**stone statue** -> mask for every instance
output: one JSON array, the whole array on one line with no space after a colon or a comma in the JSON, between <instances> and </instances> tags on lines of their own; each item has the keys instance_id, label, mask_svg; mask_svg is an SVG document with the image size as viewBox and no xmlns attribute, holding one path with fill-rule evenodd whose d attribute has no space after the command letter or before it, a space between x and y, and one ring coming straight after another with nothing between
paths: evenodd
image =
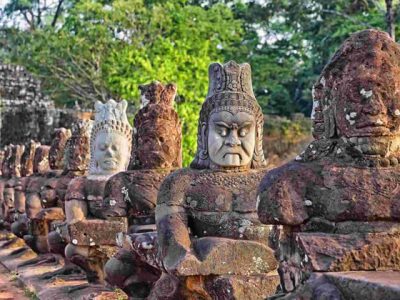
<instances>
[{"instance_id":1,"label":"stone statue","mask_svg":"<svg viewBox=\"0 0 400 300\"><path fill-rule=\"evenodd\" d=\"M11 177L5 184L3 195L4 199L2 210L4 213L4 221L7 229L10 229L10 224L14 221L15 213L14 205L15 195L15 188L18 181L21 175L21 157L24 151L24 145L12 145L11 148L11 155L8 162L9 166L10 176Z\"/></svg>"},{"instance_id":2,"label":"stone statue","mask_svg":"<svg viewBox=\"0 0 400 300\"><path fill-rule=\"evenodd\" d=\"M2 168L5 156L5 152L4 150L0 150L0 178L2 175Z\"/></svg>"},{"instance_id":3,"label":"stone statue","mask_svg":"<svg viewBox=\"0 0 400 300\"><path fill-rule=\"evenodd\" d=\"M55 225L63 222L65 218L64 209L64 200L67 187L69 183L74 177L86 175L89 158L89 144L91 125L91 121L79 121L73 124L73 136L70 131L63 128L57 129L49 153L49 162L52 169L47 175L47 179L42 186L40 192L41 205L42 209L31 218L31 225L33 233L33 238L36 242L35 249L39 249L41 253L49 253L51 244L48 240L48 235ZM62 167L63 169L56 169Z\"/></svg>"},{"instance_id":4,"label":"stone statue","mask_svg":"<svg viewBox=\"0 0 400 300\"><path fill-rule=\"evenodd\" d=\"M131 160L129 171L119 173L110 178L106 185L104 195L104 204L99 216L106 219L120 217L128 218L129 234L129 239L133 240L145 232L155 232L155 210L159 188L162 182L168 174L182 166L182 153L181 138L182 134L181 123L177 114L173 107L173 103L177 89L175 85L171 84L164 85L158 82L153 82L146 85L140 85L142 104L141 108L135 116ZM129 294L137 297L151 288L143 278L149 278L153 281L157 280L160 275L160 271L148 265L138 266L139 260L136 259L136 254L132 252L129 245L128 249L123 248L119 250L117 254L108 261L105 267L106 280L110 283L119 287ZM124 238L122 232L119 236L119 240Z\"/></svg>"},{"instance_id":5,"label":"stone statue","mask_svg":"<svg viewBox=\"0 0 400 300\"><path fill-rule=\"evenodd\" d=\"M7 145L4 149L4 156L2 164L2 176L0 179L0 204L1 218L3 221L4 217L4 212L3 208L4 204L4 190L6 182L9 180L10 175L9 162L12 152L11 150L13 145L11 144Z\"/></svg>"},{"instance_id":6,"label":"stone statue","mask_svg":"<svg viewBox=\"0 0 400 300\"><path fill-rule=\"evenodd\" d=\"M67 242L59 232L64 228L65 215L64 211L65 205L65 196L68 185L74 178L87 175L90 155L90 134L92 127L92 121L79 120L72 125L72 136L67 140L64 150L64 167L62 173L57 176L48 178L42 187L40 192L40 196L42 208L31 220L31 226L33 229L33 239L37 244L36 248L40 249L41 253L46 253L51 252L52 254L45 255L35 263L57 262L53 254L63 256ZM56 271L43 274L43 279L55 278L55 276L76 273L80 272L79 268L70 263L68 259L64 259L64 267Z\"/></svg>"},{"instance_id":7,"label":"stone statue","mask_svg":"<svg viewBox=\"0 0 400 300\"><path fill-rule=\"evenodd\" d=\"M46 173L50 170L49 163L49 156L50 146L45 145L41 145L36 148L34 157L33 170L33 174L29 178L26 188L25 196L26 200L25 205L26 221L33 218L41 209L40 191L47 178L45 177ZM27 244L32 247L36 251L40 251L35 248L34 241L31 233L23 237ZM28 226L28 224L24 225L19 226Z\"/></svg>"},{"instance_id":8,"label":"stone statue","mask_svg":"<svg viewBox=\"0 0 400 300\"><path fill-rule=\"evenodd\" d=\"M21 158L21 176L15 185L14 190L14 205L16 217L15 216L16 221L11 225L11 229L13 233L17 236L21 238L28 233L27 223L27 219L25 211L26 199L26 188L33 173L33 163L36 149L41 144L32 140L25 146L25 150Z\"/></svg>"},{"instance_id":9,"label":"stone statue","mask_svg":"<svg viewBox=\"0 0 400 300\"><path fill-rule=\"evenodd\" d=\"M375 30L365 30L355 34L346 40L326 66L314 87L313 130L314 140L296 160L267 173L260 184L258 214L262 223L284 225L279 234L279 248L277 252L280 262L279 270L284 291L291 292L311 275L311 279L321 276L317 284L311 280L310 286L316 288L309 294L315 299L324 293L332 296L345 291L338 299L362 298L370 292L371 282L362 284L356 289L332 287L328 282L342 282L345 286L353 279L357 280L357 271L383 270L400 270L398 256L400 211L398 186L400 182L400 104L398 100L400 93L400 46L385 33ZM368 281L373 272L362 272L362 280ZM338 272L334 280L330 281L332 274L322 272ZM315 287L325 282L325 289ZM300 289L298 296L303 296L305 289ZM341 271L347 271L347 280ZM387 275L378 275L383 279Z\"/></svg>"},{"instance_id":10,"label":"stone statue","mask_svg":"<svg viewBox=\"0 0 400 300\"><path fill-rule=\"evenodd\" d=\"M103 274L102 269L108 254L108 248L100 246L103 242L107 245L107 239L115 240L115 232L126 231L126 222L116 222L96 219L96 215L103 203L103 193L106 182L112 175L125 170L129 163L131 143L131 127L127 121L126 112L127 104L125 100L119 103L111 100L104 104L97 102L95 120L91 134L90 151L91 156L88 177L76 177L69 183L65 198L65 209L67 226L64 232L64 237L69 243L65 250L65 257L85 270L89 283L103 283Z\"/></svg>"},{"instance_id":11,"label":"stone statue","mask_svg":"<svg viewBox=\"0 0 400 300\"><path fill-rule=\"evenodd\" d=\"M266 170L262 145L263 115L252 90L250 65L231 61L223 65L216 63L209 65L209 91L201 110L198 126L198 150L190 168L182 169L171 174L162 183L158 197L156 209L156 219L158 239L135 244L145 258L147 249L158 248L158 257L148 260L150 264L159 265L163 273L153 288L149 297L159 299L175 299L187 297L206 299L264 299L274 293L279 280L276 275L271 274L276 268L277 264L273 252L268 245L270 227L259 222L256 209L256 195L258 184Z\"/></svg>"},{"instance_id":12,"label":"stone statue","mask_svg":"<svg viewBox=\"0 0 400 300\"><path fill-rule=\"evenodd\" d=\"M52 141L49 154L49 164L50 168L54 171L56 175L63 170L64 164L64 151L67 141L71 136L71 130L64 128L57 128L54 132Z\"/></svg>"},{"instance_id":13,"label":"stone statue","mask_svg":"<svg viewBox=\"0 0 400 300\"><path fill-rule=\"evenodd\" d=\"M44 253L48 252L47 236L41 234L44 229L42 222L38 221L36 217L39 212L41 211L43 202L40 196L41 192L48 182L56 182L58 176L60 176L62 172L62 168L64 164L63 159L65 145L68 139L71 135L71 131L69 129L61 128L54 129L53 139L48 154L48 164L50 169L41 176L41 178L31 179L29 183L29 187L31 195L31 199L27 199L26 204L30 207L30 211L27 211L27 215L30 220L29 228L30 234L25 236L25 241L37 252ZM32 197L33 193L36 195ZM32 183L33 180L36 183Z\"/></svg>"}]
</instances>

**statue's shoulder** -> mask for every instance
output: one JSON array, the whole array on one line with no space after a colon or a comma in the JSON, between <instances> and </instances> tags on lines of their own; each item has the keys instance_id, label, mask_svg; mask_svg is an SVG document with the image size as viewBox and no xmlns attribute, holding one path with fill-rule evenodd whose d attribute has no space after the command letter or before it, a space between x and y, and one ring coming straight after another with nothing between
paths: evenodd
<instances>
[{"instance_id":1,"label":"statue's shoulder","mask_svg":"<svg viewBox=\"0 0 400 300\"><path fill-rule=\"evenodd\" d=\"M308 181L311 181L316 178L321 171L321 167L317 164L313 163L307 163L295 161L292 161L288 163L276 168L267 171L261 180L259 188L260 192L264 191L270 188L279 183L282 183L290 185L292 183L296 183Z\"/></svg>"},{"instance_id":2,"label":"statue's shoulder","mask_svg":"<svg viewBox=\"0 0 400 300\"><path fill-rule=\"evenodd\" d=\"M183 197L187 191L193 178L197 175L203 171L189 168L183 168L175 171L168 175L163 181L160 188L158 195L157 204L161 204L163 203L171 205L179 205L181 200L183 201Z\"/></svg>"},{"instance_id":3,"label":"statue's shoulder","mask_svg":"<svg viewBox=\"0 0 400 300\"><path fill-rule=\"evenodd\" d=\"M87 182L87 177L85 176L81 176L83 177L77 177L73 179L69 182L65 198L66 201L75 199L76 200L84 200L85 198L85 186Z\"/></svg>"}]
</instances>

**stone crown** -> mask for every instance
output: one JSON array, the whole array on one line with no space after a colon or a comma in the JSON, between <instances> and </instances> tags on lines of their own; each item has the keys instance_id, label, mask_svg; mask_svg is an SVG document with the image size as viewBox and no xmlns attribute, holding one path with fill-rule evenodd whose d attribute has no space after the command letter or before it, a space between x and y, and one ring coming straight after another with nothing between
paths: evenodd
<instances>
[{"instance_id":1,"label":"stone crown","mask_svg":"<svg viewBox=\"0 0 400 300\"><path fill-rule=\"evenodd\" d=\"M222 65L223 64L218 63L212 63L209 67L209 88L207 98L210 98L222 93L235 93L244 94L251 97L255 99L255 96L253 92L251 77L251 69L250 65L246 63L240 64L233 61L230 61Z\"/></svg>"}]
</instances>

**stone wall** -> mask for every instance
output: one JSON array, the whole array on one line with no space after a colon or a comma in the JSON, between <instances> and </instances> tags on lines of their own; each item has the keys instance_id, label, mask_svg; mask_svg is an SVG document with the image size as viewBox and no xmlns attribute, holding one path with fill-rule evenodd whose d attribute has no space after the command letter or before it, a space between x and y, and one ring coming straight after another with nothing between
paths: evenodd
<instances>
[{"instance_id":1,"label":"stone wall","mask_svg":"<svg viewBox=\"0 0 400 300\"><path fill-rule=\"evenodd\" d=\"M56 108L54 102L41 93L41 82L22 67L18 66L0 63L0 147L12 143L25 143L32 139L39 141L44 144L49 144L54 128L61 127L65 127L69 128L74 121L78 118L86 118L92 113L88 113L69 109L60 109Z\"/></svg>"}]
</instances>

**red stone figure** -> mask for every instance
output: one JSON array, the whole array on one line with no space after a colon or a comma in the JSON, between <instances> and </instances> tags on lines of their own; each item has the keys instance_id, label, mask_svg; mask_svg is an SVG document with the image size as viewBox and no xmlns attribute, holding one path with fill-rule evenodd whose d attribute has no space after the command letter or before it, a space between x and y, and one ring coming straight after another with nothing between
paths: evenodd
<instances>
[{"instance_id":1,"label":"red stone figure","mask_svg":"<svg viewBox=\"0 0 400 300\"><path fill-rule=\"evenodd\" d=\"M279 246L276 254L280 261L281 284L288 293L311 275L311 280L295 295L302 297L316 298L329 295L335 299L361 298L366 291L335 286L326 282L343 282L344 286L349 282L342 273L333 274L324 272L355 271L346 275L358 280L358 271L380 270L400 270L398 255L400 220L400 166L400 47L385 33L375 30L366 30L355 34L345 41L326 66L314 87L313 132L315 139L297 159L268 173L260 183L258 214L262 223L284 225L278 240ZM390 299L389 295L382 295L375 299ZM372 273L362 274L363 279L368 278ZM329 276L339 276L337 281Z\"/></svg>"}]
</instances>

